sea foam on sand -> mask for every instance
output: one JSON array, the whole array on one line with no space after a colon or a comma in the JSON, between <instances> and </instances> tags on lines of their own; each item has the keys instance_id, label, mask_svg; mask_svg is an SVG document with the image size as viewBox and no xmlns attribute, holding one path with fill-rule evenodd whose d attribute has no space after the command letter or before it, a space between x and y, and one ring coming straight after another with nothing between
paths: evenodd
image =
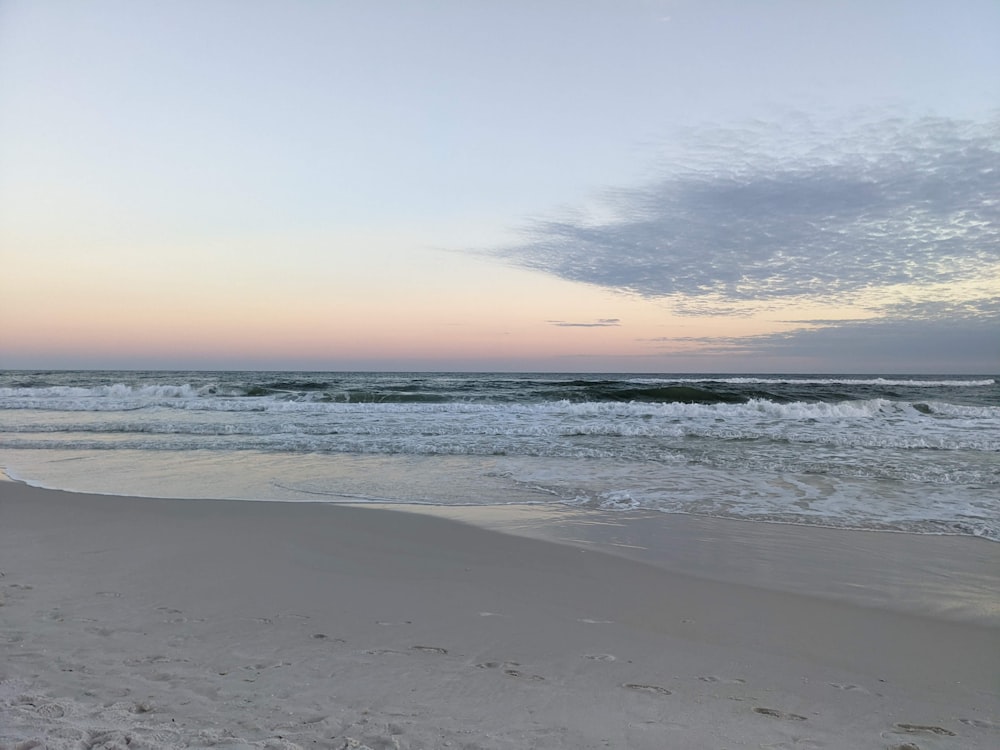
<instances>
[{"instance_id":1,"label":"sea foam on sand","mask_svg":"<svg viewBox=\"0 0 1000 750\"><path fill-rule=\"evenodd\" d=\"M339 748L994 748L1000 745L1000 629L991 624L936 617L705 577L591 549L505 534L432 516L394 510L260 502L159 500L63 493L0 481L0 744L1 748L316 747ZM725 540L705 541L705 556L724 554ZM843 558L850 560L850 532L844 532Z\"/></svg>"}]
</instances>

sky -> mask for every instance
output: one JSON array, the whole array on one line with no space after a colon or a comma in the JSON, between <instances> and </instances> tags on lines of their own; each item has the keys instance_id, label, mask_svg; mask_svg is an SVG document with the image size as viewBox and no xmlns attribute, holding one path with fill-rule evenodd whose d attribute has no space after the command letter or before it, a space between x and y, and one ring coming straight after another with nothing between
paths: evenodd
<instances>
[{"instance_id":1,"label":"sky","mask_svg":"<svg viewBox=\"0 0 1000 750\"><path fill-rule=\"evenodd\" d=\"M1000 4L994 0L830 0L425 0L273 0L0 0L0 368L602 371L612 372L999 373L1000 366Z\"/></svg>"}]
</instances>

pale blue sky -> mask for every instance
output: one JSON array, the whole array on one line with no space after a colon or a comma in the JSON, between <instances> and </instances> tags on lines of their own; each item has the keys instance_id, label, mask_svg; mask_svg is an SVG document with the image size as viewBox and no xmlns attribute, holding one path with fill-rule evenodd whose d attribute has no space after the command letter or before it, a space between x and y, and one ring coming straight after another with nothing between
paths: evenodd
<instances>
[{"instance_id":1,"label":"pale blue sky","mask_svg":"<svg viewBox=\"0 0 1000 750\"><path fill-rule=\"evenodd\" d=\"M1000 370L1000 228L994 195L1000 195L1000 2L624 2L266 2L255 0L180 2L0 1L0 248L5 268L0 315L19 321L17 339L0 346L0 366L227 366L660 370ZM871 345L889 332L899 353ZM615 326L553 326L615 319ZM955 354L956 329L967 346Z\"/></svg>"}]
</instances>

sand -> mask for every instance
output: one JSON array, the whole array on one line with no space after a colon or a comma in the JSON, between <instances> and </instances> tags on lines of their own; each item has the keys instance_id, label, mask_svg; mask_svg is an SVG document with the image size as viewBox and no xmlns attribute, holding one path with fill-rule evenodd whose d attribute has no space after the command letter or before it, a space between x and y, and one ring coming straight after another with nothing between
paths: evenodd
<instances>
[{"instance_id":1,"label":"sand","mask_svg":"<svg viewBox=\"0 0 1000 750\"><path fill-rule=\"evenodd\" d=\"M937 609L909 601L889 607L831 589L820 566L795 565L795 553L783 552L782 565L803 568L814 584L770 587L732 575L700 575L689 550L701 548L704 559L742 554L725 522L701 526L702 546L692 545L690 525L664 529L659 550L685 549L687 557L651 560L609 554L589 539L571 545L508 534L436 516L381 509L265 502L158 500L62 493L2 481L0 492L0 748L107 748L210 747L239 748L856 748L995 748L1000 746L1000 627L978 607ZM842 561L850 569L856 537L845 531L839 533ZM926 538L891 535L916 560ZM975 546L982 561L997 560L993 542ZM708 570L740 570L738 560ZM797 539L807 530L776 526Z\"/></svg>"}]
</instances>

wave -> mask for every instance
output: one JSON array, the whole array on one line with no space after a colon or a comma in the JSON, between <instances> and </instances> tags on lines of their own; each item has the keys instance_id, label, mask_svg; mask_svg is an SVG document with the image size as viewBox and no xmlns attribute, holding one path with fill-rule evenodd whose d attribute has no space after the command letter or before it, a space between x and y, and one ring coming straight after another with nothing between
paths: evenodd
<instances>
[{"instance_id":1,"label":"wave","mask_svg":"<svg viewBox=\"0 0 1000 750\"><path fill-rule=\"evenodd\" d=\"M657 403L707 404L726 403L743 403L749 400L750 396L709 390L692 386L671 385L654 387L640 388L615 386L611 387L594 386L586 387L580 395L580 399L596 401L611 401Z\"/></svg>"},{"instance_id":2,"label":"wave","mask_svg":"<svg viewBox=\"0 0 1000 750\"><path fill-rule=\"evenodd\" d=\"M330 454L359 456L394 455L414 457L447 456L565 459L605 459L626 464L639 462L649 470L656 466L706 467L743 476L795 473L829 477L847 477L941 485L990 487L1000 485L1000 467L982 459L975 464L966 460L967 447L953 459L948 457L957 452L930 448L936 455L923 460L916 456L904 457L906 450L897 446L863 457L856 452L864 446L802 443L794 454L775 445L760 450L735 450L728 454L705 452L701 446L650 445L644 441L614 445L604 441L562 439L557 435L530 436L526 439L478 434L456 435L397 435L390 432L352 435L292 433L250 434L236 436L213 433L78 433L49 438L36 434L4 438L0 449L11 450L184 452L205 451L244 454L251 452L290 454Z\"/></svg>"},{"instance_id":3,"label":"wave","mask_svg":"<svg viewBox=\"0 0 1000 750\"><path fill-rule=\"evenodd\" d=\"M592 377L559 378L538 376L420 376L356 375L340 377L263 377L247 373L221 373L215 378L186 372L193 378L188 382L129 383L126 379L87 384L88 377L78 377L60 386L49 381L20 378L7 380L7 387L0 387L0 409L127 410L160 405L181 408L217 408L222 411L267 410L270 402L378 404L510 404L585 403L688 404L712 405L741 404L763 401L783 404L861 402L877 398L916 402L924 399L987 405L997 402L994 379L954 379L754 376ZM240 400L255 406L221 404Z\"/></svg>"},{"instance_id":4,"label":"wave","mask_svg":"<svg viewBox=\"0 0 1000 750\"><path fill-rule=\"evenodd\" d=\"M720 383L734 385L762 384L799 385L835 385L901 387L986 387L996 385L999 381L993 378L979 379L952 379L940 380L876 378L857 378L843 377L821 378L777 377L760 376L756 377L741 376L737 377L650 378L630 378L631 382L642 383L681 383L685 382L702 383Z\"/></svg>"},{"instance_id":5,"label":"wave","mask_svg":"<svg viewBox=\"0 0 1000 750\"><path fill-rule=\"evenodd\" d=\"M197 441L211 436L226 439L220 446L236 450L261 447L261 439L288 450L367 451L375 441L391 442L396 452L422 453L433 441L434 451L453 450L463 453L462 443L477 443L476 452L512 454L538 451L575 451L579 446L601 447L601 455L660 459L670 452L694 450L693 439L717 443L712 452L724 451L724 444L755 444L754 450L801 450L810 445L847 450L880 449L945 452L1000 453L1000 432L966 425L925 427L914 418L908 422L902 414L890 430L887 418L874 425L865 411L849 418L788 420L713 418L709 413L687 418L618 418L607 412L586 414L580 409L525 418L525 410L503 412L466 409L451 412L385 411L381 414L347 409L315 420L316 413L256 415L263 418L230 421L225 419L197 420L172 419L165 412L142 419L72 421L55 423L11 422L0 431L0 447L14 447L15 436L46 436L56 447L81 438L108 442L126 436L187 436ZM921 460L912 456L907 462Z\"/></svg>"},{"instance_id":6,"label":"wave","mask_svg":"<svg viewBox=\"0 0 1000 750\"><path fill-rule=\"evenodd\" d=\"M0 388L0 399L28 398L41 400L48 399L94 399L103 398L116 399L151 398L194 398L210 395L216 395L217 389L212 386L195 387L189 384L132 386L122 383L86 387L78 386L48 386L6 387Z\"/></svg>"},{"instance_id":7,"label":"wave","mask_svg":"<svg viewBox=\"0 0 1000 750\"><path fill-rule=\"evenodd\" d=\"M331 398L326 392L312 391L300 397L290 397L288 392L269 391L267 395L239 395L221 392L216 386L164 385L135 387L119 384L95 387L0 388L0 409L78 412L106 412L157 409L196 411L336 414L346 412L378 414L419 414L478 413L494 415L530 415L600 416L645 419L731 419L768 417L775 420L820 421L863 419L872 417L943 418L992 421L1000 419L1000 406L957 404L939 400L909 401L884 398L827 400L784 400L761 395L716 393L694 388L659 387L647 389L597 389L589 399L557 399L521 402L448 399L438 394L403 392L376 397L375 392L366 392L363 398Z\"/></svg>"}]
</instances>

